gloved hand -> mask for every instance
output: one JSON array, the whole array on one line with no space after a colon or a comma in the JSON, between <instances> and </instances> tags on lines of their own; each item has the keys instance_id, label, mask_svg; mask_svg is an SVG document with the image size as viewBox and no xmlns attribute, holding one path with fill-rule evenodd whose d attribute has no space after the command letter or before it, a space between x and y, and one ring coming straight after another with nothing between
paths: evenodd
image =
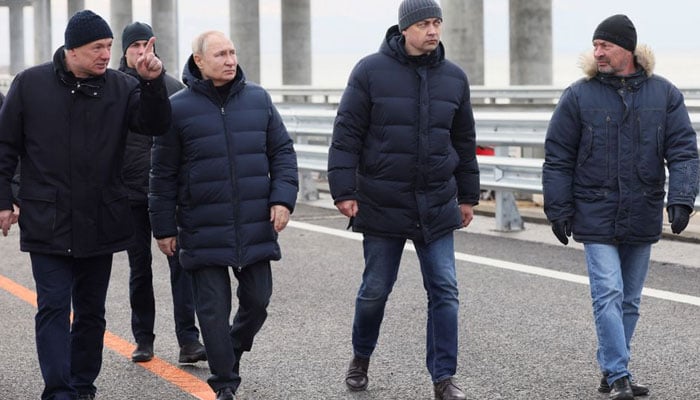
<instances>
[{"instance_id":1,"label":"gloved hand","mask_svg":"<svg viewBox=\"0 0 700 400\"><path fill-rule=\"evenodd\" d=\"M571 218L562 219L553 221L551 226L553 232L557 238L562 244L567 245L568 243L568 239L571 235Z\"/></svg>"},{"instance_id":2,"label":"gloved hand","mask_svg":"<svg viewBox=\"0 0 700 400\"><path fill-rule=\"evenodd\" d=\"M689 222L690 211L687 206L679 205L671 205L667 207L668 219L671 224L671 228L672 232L676 234L680 234L687 226Z\"/></svg>"}]
</instances>

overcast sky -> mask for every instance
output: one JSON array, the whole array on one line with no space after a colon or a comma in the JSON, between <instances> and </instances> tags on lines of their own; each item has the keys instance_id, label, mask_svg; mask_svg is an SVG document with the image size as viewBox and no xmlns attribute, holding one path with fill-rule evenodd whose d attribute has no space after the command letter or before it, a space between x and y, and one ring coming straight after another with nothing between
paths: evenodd
<instances>
[{"instance_id":1,"label":"overcast sky","mask_svg":"<svg viewBox=\"0 0 700 400\"><path fill-rule=\"evenodd\" d=\"M566 85L581 74L576 66L578 55L590 48L592 32L597 24L608 16L619 13L627 14L637 27L639 42L649 44L655 51L657 58L657 72L667 77L680 86L700 87L700 42L697 38L697 20L700 13L700 2L693 0L553 0L553 15L554 85ZM313 83L317 85L343 86L353 63L362 56L376 50L387 28L397 22L397 11L400 0L311 0L312 30ZM486 85L501 86L508 83L508 0L485 0L485 19ZM178 36L181 65L190 53L190 39L204 30L217 29L228 33L228 0L179 0L180 31ZM281 80L280 53L280 0L261 0L262 83L266 85L279 85ZM66 18L66 0L52 0L53 14L53 48L62 45ZM0 65L9 64L7 21L7 8L0 8ZM134 19L150 23L150 0L135 0L134 5ZM85 0L86 6L109 20L109 0ZM449 15L445 15L445 25L450 23ZM31 18L25 22L25 27L31 26ZM235 43L239 48L246 43ZM27 50L27 57L31 57L32 52ZM239 60L244 67L245 60Z\"/></svg>"}]
</instances>

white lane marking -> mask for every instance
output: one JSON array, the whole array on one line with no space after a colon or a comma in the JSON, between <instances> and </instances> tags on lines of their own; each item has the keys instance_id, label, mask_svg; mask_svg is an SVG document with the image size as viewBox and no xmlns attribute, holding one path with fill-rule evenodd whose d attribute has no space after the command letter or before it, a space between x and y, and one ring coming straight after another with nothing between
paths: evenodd
<instances>
[{"instance_id":1,"label":"white lane marking","mask_svg":"<svg viewBox=\"0 0 700 400\"><path fill-rule=\"evenodd\" d=\"M539 267L505 261L496 259L456 252L455 255L456 260L482 265L534 275L546 277L579 284L588 285L589 283L587 276L561 272ZM358 241L362 241L362 235L354 232L325 227L308 223L295 221L290 221L289 226L295 228L344 238ZM676 293L668 291L649 288L644 287L642 295L650 297L698 306L700 306L700 297ZM415 252L414 246L408 241L404 249Z\"/></svg>"}]
</instances>

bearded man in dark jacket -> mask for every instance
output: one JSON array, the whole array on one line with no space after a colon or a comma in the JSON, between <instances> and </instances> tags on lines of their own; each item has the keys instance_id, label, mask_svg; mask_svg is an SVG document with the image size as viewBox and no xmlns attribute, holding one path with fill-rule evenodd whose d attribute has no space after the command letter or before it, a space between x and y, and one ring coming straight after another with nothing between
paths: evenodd
<instances>
[{"instance_id":1,"label":"bearded man in dark jacket","mask_svg":"<svg viewBox=\"0 0 700 400\"><path fill-rule=\"evenodd\" d=\"M681 92L669 81L653 73L654 55L646 45L637 45L636 28L626 15L614 15L601 22L593 34L593 51L584 58L582 64L586 77L574 83L564 91L552 116L546 136L543 173L544 209L556 236L565 246L571 233L575 240L584 244L598 342L597 357L602 376L598 390L610 393L610 398L629 400L649 392L648 388L636 382L628 368L632 338L639 318L641 295L649 265L651 245L661 239L666 177L665 165L669 174L666 210L673 233L679 234L687 227L698 190L698 154L696 138Z\"/></svg>"},{"instance_id":2,"label":"bearded man in dark jacket","mask_svg":"<svg viewBox=\"0 0 700 400\"><path fill-rule=\"evenodd\" d=\"M135 230L133 243L127 250L130 269L129 296L132 313L131 324L132 330L137 346L132 355L132 362L143 362L151 360L154 355L154 342L155 302L153 284L151 243L152 239L151 227L148 212L148 190L151 155L152 137L131 132L127 137L123 174L124 182L129 191L129 197ZM178 359L179 363L192 363L206 359L205 347L199 342L199 332L195 323L194 302L189 275L181 268L177 257L168 257L176 334L180 350ZM138 76L135 69L136 61L143 54L149 39L155 36L150 25L137 21L124 27L122 38L123 55L120 61L119 70L133 76ZM168 95L172 95L184 87L182 83L166 73L164 77Z\"/></svg>"},{"instance_id":3,"label":"bearded man in dark jacket","mask_svg":"<svg viewBox=\"0 0 700 400\"><path fill-rule=\"evenodd\" d=\"M156 139L153 150L149 200L152 227L160 250L169 257L178 252L181 265L192 275L196 307L211 373L208 383L217 394L217 400L232 400L240 383L239 366L243 352L251 350L254 338L266 319L272 288L271 260L280 260L281 254L277 236L286 226L295 205L298 186L296 158L292 141L269 95L262 87L247 81L239 65L233 44L222 32L208 31L197 36L193 42L193 52L184 68L183 79L187 88L172 96L173 126L167 134ZM231 268L238 282L238 309L231 325Z\"/></svg>"},{"instance_id":4,"label":"bearded man in dark jacket","mask_svg":"<svg viewBox=\"0 0 700 400\"><path fill-rule=\"evenodd\" d=\"M473 217L473 207L479 201L479 173L476 155L474 122L467 76L459 67L445 59L444 47L440 41L442 10L434 0L404 0L399 7L399 24L389 29L378 53L370 55L359 61L352 72L338 108L329 155L328 176L332 196L339 211L350 219L354 231L363 232L365 264L362 283L357 295L352 334L353 356L346 375L346 385L353 391L365 390L368 384L367 372L370 358L375 348L387 300L396 279L405 241L410 239L416 247L428 300L426 365L431 375L436 399L465 399L464 394L451 379L456 374L458 346L458 291L455 267L453 231L469 225Z\"/></svg>"},{"instance_id":5,"label":"bearded man in dark jacket","mask_svg":"<svg viewBox=\"0 0 700 400\"><path fill-rule=\"evenodd\" d=\"M19 159L22 164L18 197L21 207L20 224L20 249L29 253L37 292L36 341L39 361L45 385L41 399L69 400L94 398L96 390L93 382L100 372L105 328L105 302L114 252L126 250L132 239L133 231L127 191L121 177L126 138L129 130L150 135L161 135L167 131L171 120L170 107L163 79L163 65L153 53L154 37L149 41L142 57L137 60L138 79L108 68L113 35L109 26L101 17L88 10L82 10L70 18L65 33L65 45L56 51L52 62L29 68L15 77L0 113L0 223L5 236L14 220L11 182Z\"/></svg>"}]
</instances>

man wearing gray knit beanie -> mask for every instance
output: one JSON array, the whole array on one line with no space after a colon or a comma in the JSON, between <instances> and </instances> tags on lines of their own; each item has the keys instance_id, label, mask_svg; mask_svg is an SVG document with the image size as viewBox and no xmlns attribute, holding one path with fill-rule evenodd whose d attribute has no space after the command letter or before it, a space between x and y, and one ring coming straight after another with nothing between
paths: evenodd
<instances>
[{"instance_id":1,"label":"man wearing gray knit beanie","mask_svg":"<svg viewBox=\"0 0 700 400\"><path fill-rule=\"evenodd\" d=\"M328 180L335 205L342 214L349 218L353 230L363 234L365 265L356 301L352 333L353 355L344 380L350 391L363 391L369 386L368 371L370 358L375 350L387 300L397 277L401 257L406 240L411 240L416 249L428 300L426 336L426 364L432 380L435 398L447 400L465 399L465 395L453 380L458 361L458 284L455 271L454 230L467 227L473 218L473 206L479 202L479 170L476 157L474 120L470 99L469 83L465 72L445 58L445 50L440 40L442 25L442 10L434 0L403 0L398 9L398 24L389 28L378 52L363 58L353 69L338 108L328 160Z\"/></svg>"}]
</instances>

